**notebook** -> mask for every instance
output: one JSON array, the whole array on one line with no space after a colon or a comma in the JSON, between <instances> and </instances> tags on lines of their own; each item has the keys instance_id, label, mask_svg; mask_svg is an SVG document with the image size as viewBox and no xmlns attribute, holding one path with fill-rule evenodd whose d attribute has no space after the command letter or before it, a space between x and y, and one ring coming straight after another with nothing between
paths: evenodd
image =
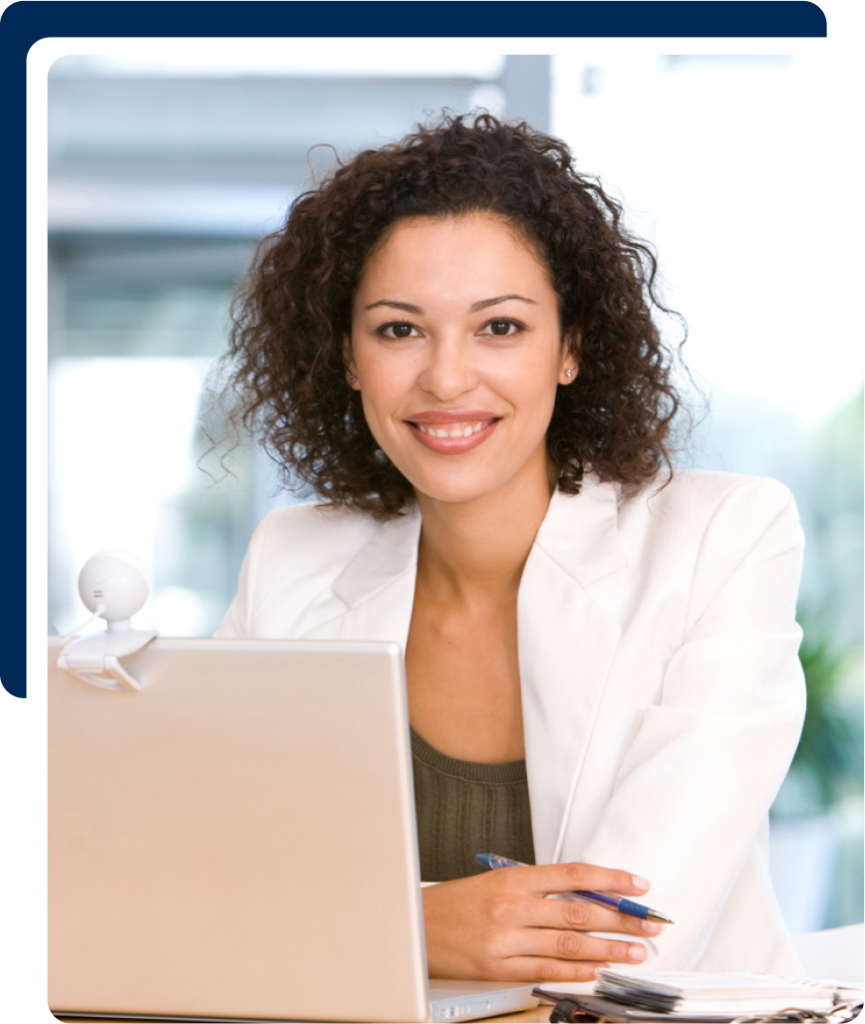
<instances>
[{"instance_id":1,"label":"notebook","mask_svg":"<svg viewBox=\"0 0 865 1024\"><path fill-rule=\"evenodd\" d=\"M820 1013L831 1011L834 1004L835 986L819 982L775 976L732 972L722 973L649 972L633 974L608 969L599 971L595 989L597 995L651 1011L705 1014L724 1012L730 1010L745 1014L773 1014L790 1007Z\"/></svg>"},{"instance_id":2,"label":"notebook","mask_svg":"<svg viewBox=\"0 0 865 1024\"><path fill-rule=\"evenodd\" d=\"M141 690L84 682L55 665L62 642L55 638L48 643L48 996L51 1011L62 1014L236 1020L460 1021L536 1006L530 985L427 981L404 672L400 648L393 643L157 639L122 662Z\"/></svg>"},{"instance_id":3,"label":"notebook","mask_svg":"<svg viewBox=\"0 0 865 1024\"><path fill-rule=\"evenodd\" d=\"M708 1024L764 1018L780 1021L809 1020L850 1021L861 1008L863 992L830 982L748 973L653 972L634 969L601 969L591 992L588 985L554 985L555 991L539 987L534 991L547 1001L579 1008L583 1015L610 1021L704 1022Z\"/></svg>"}]
</instances>

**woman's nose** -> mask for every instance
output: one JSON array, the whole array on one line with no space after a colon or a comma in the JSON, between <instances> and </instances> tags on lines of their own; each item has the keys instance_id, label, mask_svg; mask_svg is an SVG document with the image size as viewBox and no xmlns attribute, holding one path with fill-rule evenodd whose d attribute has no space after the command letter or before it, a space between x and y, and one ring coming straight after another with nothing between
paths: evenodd
<instances>
[{"instance_id":1,"label":"woman's nose","mask_svg":"<svg viewBox=\"0 0 865 1024\"><path fill-rule=\"evenodd\" d=\"M455 335L438 338L428 348L428 355L419 379L420 387L441 401L451 400L475 388L478 381L478 374L471 358L471 346L467 341Z\"/></svg>"}]
</instances>

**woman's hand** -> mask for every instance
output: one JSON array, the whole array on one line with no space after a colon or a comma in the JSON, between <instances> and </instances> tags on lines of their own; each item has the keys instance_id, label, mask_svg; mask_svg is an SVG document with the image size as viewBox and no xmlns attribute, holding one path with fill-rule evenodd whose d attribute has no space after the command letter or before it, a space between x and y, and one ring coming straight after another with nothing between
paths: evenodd
<instances>
[{"instance_id":1,"label":"woman's hand","mask_svg":"<svg viewBox=\"0 0 865 1024\"><path fill-rule=\"evenodd\" d=\"M431 977L475 980L590 981L598 969L614 962L636 964L646 959L645 945L628 940L628 936L647 937L659 935L662 926L586 902L543 898L576 889L614 892L627 897L643 895L649 888L648 882L628 873L579 863L555 865L511 867L423 888L423 901L429 973ZM624 933L621 941L592 937L587 931Z\"/></svg>"}]
</instances>

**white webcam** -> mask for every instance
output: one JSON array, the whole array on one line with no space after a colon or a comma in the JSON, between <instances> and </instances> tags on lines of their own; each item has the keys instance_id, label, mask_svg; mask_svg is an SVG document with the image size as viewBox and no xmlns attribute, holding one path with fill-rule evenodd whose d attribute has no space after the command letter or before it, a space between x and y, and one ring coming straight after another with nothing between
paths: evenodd
<instances>
[{"instance_id":1,"label":"white webcam","mask_svg":"<svg viewBox=\"0 0 865 1024\"><path fill-rule=\"evenodd\" d=\"M131 627L131 617L143 607L149 594L149 586L145 569L135 557L121 550L109 549L96 554L87 561L80 572L78 587L81 600L93 615L64 638L69 640L59 655L57 664L81 680L105 689L138 691L141 687L125 670L118 659L141 649L157 635L156 630L136 630ZM71 640L98 616L106 620L106 630Z\"/></svg>"},{"instance_id":2,"label":"white webcam","mask_svg":"<svg viewBox=\"0 0 865 1024\"><path fill-rule=\"evenodd\" d=\"M106 620L108 630L128 629L131 617L143 607L149 594L149 586L144 566L133 556L118 549L109 549L92 556L84 565L80 572L78 584L79 594L88 610Z\"/></svg>"}]
</instances>

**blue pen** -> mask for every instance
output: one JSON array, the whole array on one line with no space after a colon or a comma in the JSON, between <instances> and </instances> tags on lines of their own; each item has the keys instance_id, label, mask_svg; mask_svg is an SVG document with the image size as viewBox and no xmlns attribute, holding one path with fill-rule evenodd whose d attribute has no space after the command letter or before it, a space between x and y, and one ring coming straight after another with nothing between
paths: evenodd
<instances>
[{"instance_id":1,"label":"blue pen","mask_svg":"<svg viewBox=\"0 0 865 1024\"><path fill-rule=\"evenodd\" d=\"M642 919L646 919L667 924L675 923L668 917L657 911L635 902L626 898L592 891L578 890L559 894L559 898L569 899L590 902L616 910L624 914ZM486 867L491 869L516 866L527 866L520 862L494 854L477 854L476 859Z\"/></svg>"}]
</instances>

